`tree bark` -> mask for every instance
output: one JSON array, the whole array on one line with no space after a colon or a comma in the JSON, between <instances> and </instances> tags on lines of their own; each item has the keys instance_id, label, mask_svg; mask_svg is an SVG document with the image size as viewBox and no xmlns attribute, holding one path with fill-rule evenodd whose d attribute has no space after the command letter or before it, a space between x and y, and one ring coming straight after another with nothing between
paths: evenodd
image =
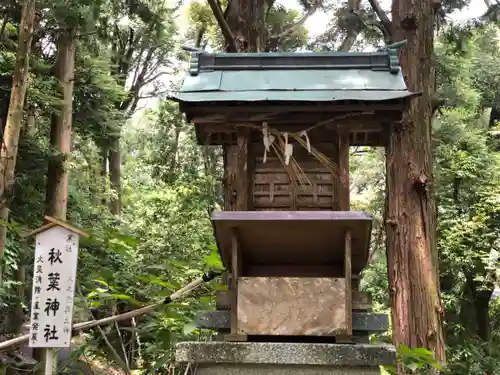
<instances>
[{"instance_id":1,"label":"tree bark","mask_svg":"<svg viewBox=\"0 0 500 375\"><path fill-rule=\"evenodd\" d=\"M234 0L229 2L228 7L225 13L227 23L236 43L237 52L261 52L264 48L266 44L266 38L264 16L264 0Z\"/></svg>"},{"instance_id":2,"label":"tree bark","mask_svg":"<svg viewBox=\"0 0 500 375\"><path fill-rule=\"evenodd\" d=\"M48 172L46 198L46 214L64 220L66 219L68 198L68 181L69 173L67 160L71 151L71 139L73 98L74 72L76 45L75 32L72 28L64 32L59 38L57 42L57 57L55 65L55 75L58 80L63 97L61 111L52 117L50 141L53 149L58 154L50 158Z\"/></svg>"},{"instance_id":3,"label":"tree bark","mask_svg":"<svg viewBox=\"0 0 500 375\"><path fill-rule=\"evenodd\" d=\"M433 50L434 13L430 1L393 0L392 7L392 38L397 41L407 39L409 45L400 51L400 61L406 82L411 91L422 91L422 96L412 101L408 112L404 114L402 123L394 125L390 132L386 157L387 181L386 220L388 271L392 308L393 340L396 345L402 344L412 347L423 347L433 351L438 361L445 361L445 350L442 323L442 306L440 300L437 257L434 244L436 227L434 195L432 189L431 120L431 103L434 85Z\"/></svg>"},{"instance_id":4,"label":"tree bark","mask_svg":"<svg viewBox=\"0 0 500 375\"><path fill-rule=\"evenodd\" d=\"M15 70L13 76L13 81L10 100L6 124L3 134L3 142L0 153L0 246L0 264L1 266L6 242L7 232L7 222L9 214L9 207L12 196L14 185L14 178L20 132L22 127L23 111L28 81L29 61L35 18L35 0L24 0L18 41ZM2 268L0 267L0 280L2 280Z\"/></svg>"}]
</instances>

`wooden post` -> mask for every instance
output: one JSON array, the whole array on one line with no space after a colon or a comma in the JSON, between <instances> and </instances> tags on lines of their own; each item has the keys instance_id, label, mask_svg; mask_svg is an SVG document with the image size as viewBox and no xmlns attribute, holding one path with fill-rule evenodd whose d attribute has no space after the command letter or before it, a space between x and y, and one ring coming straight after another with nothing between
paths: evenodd
<instances>
[{"instance_id":1,"label":"wooden post","mask_svg":"<svg viewBox=\"0 0 500 375\"><path fill-rule=\"evenodd\" d=\"M226 211L245 211L250 209L250 195L251 194L248 162L248 157L249 129L245 127L238 127L236 131L236 145L227 146L224 150L224 169L225 177L224 206Z\"/></svg>"},{"instance_id":2,"label":"wooden post","mask_svg":"<svg viewBox=\"0 0 500 375\"><path fill-rule=\"evenodd\" d=\"M246 335L240 335L238 332L238 319L237 315L238 297L238 278L242 276L242 253L238 239L238 233L236 228L233 228L231 235L231 282L230 286L231 296L231 316L230 335L225 336L227 341L246 341Z\"/></svg>"},{"instance_id":3,"label":"wooden post","mask_svg":"<svg viewBox=\"0 0 500 375\"><path fill-rule=\"evenodd\" d=\"M241 264L241 257L238 253L240 249L239 249L236 231L236 229L233 229L231 238L232 244L232 249L231 259L232 263L231 268L232 273L231 282L232 297L231 306L231 334L236 336L237 332L237 291L238 279L240 272L239 272Z\"/></svg>"},{"instance_id":4,"label":"wooden post","mask_svg":"<svg viewBox=\"0 0 500 375\"><path fill-rule=\"evenodd\" d=\"M348 344L353 343L352 330L352 311L353 307L352 284L352 263L351 240L351 231L347 230L344 235L344 262L345 284L345 297L346 319L346 329L345 333L341 335L337 335L335 338L335 343L344 343Z\"/></svg>"},{"instance_id":5,"label":"wooden post","mask_svg":"<svg viewBox=\"0 0 500 375\"><path fill-rule=\"evenodd\" d=\"M338 129L338 151L340 175L339 193L339 207L341 211L350 211L350 195L349 172L349 130L342 127ZM346 299L346 322L347 328L345 334L336 337L336 342L341 343L352 343L352 278L351 255L351 232L347 230L344 236L344 256Z\"/></svg>"},{"instance_id":6,"label":"wooden post","mask_svg":"<svg viewBox=\"0 0 500 375\"><path fill-rule=\"evenodd\" d=\"M352 296L351 279L352 275L351 258L351 234L350 230L346 230L344 241L345 251L345 277L346 299L346 324L347 326L346 335L352 336Z\"/></svg>"},{"instance_id":7,"label":"wooden post","mask_svg":"<svg viewBox=\"0 0 500 375\"><path fill-rule=\"evenodd\" d=\"M49 348L47 349L46 350L45 371L45 375L51 375L53 374L56 361L55 360L55 354L54 349L50 348Z\"/></svg>"},{"instance_id":8,"label":"wooden post","mask_svg":"<svg viewBox=\"0 0 500 375\"><path fill-rule=\"evenodd\" d=\"M339 189L339 193L340 211L350 211L350 195L349 172L349 130L344 128L339 128L338 136L339 152L340 183Z\"/></svg>"},{"instance_id":9,"label":"wooden post","mask_svg":"<svg viewBox=\"0 0 500 375\"><path fill-rule=\"evenodd\" d=\"M236 128L236 145L226 146L224 149L224 209L227 211L245 211L250 209L251 196L249 162L249 139L250 129L246 127L241 126ZM233 291L233 299L231 305L231 334L225 337L227 341L245 341L244 337L240 337L237 333L237 285L241 267L241 252L238 246L237 232L234 228L232 236L232 263L231 276L230 280L223 280L223 282L229 282L229 289Z\"/></svg>"}]
</instances>

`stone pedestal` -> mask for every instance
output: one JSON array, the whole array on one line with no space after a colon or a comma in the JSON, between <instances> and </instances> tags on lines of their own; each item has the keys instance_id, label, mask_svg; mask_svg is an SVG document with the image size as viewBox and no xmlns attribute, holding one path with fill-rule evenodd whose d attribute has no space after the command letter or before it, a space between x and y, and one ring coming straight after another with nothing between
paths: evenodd
<instances>
[{"instance_id":1,"label":"stone pedestal","mask_svg":"<svg viewBox=\"0 0 500 375\"><path fill-rule=\"evenodd\" d=\"M390 365L395 363L395 351L392 345L371 345L363 344L353 345L306 343L274 343L252 342L184 342L178 344L176 350L176 363L191 363L196 370L196 375L339 375L380 375L380 365Z\"/></svg>"}]
</instances>

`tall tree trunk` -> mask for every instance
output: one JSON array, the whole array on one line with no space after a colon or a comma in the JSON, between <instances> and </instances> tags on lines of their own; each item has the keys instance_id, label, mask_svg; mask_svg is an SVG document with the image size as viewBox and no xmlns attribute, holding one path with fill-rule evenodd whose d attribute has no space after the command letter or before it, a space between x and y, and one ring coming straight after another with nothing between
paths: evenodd
<instances>
[{"instance_id":1,"label":"tall tree trunk","mask_svg":"<svg viewBox=\"0 0 500 375\"><path fill-rule=\"evenodd\" d=\"M3 134L3 141L0 153L0 247L0 283L3 278L2 273L3 256L5 248L7 233L7 223L9 212L9 207L14 186L14 177L18 151L18 143L22 126L23 110L28 81L29 61L35 18L35 0L24 0L20 26L15 67L9 107L6 124Z\"/></svg>"},{"instance_id":2,"label":"tall tree trunk","mask_svg":"<svg viewBox=\"0 0 500 375\"><path fill-rule=\"evenodd\" d=\"M407 39L409 45L400 51L400 61L407 85L411 91L421 91L423 95L413 101L408 112L404 116L403 121L392 128L387 149L387 185L386 218L388 269L392 307L393 340L396 345L404 344L410 347L423 347L432 350L440 362L445 360L444 338L442 324L442 306L440 300L437 257L434 244L436 231L434 195L432 189L431 124L431 102L434 84L433 51L434 12L430 1L392 0L392 36L395 41Z\"/></svg>"},{"instance_id":3,"label":"tall tree trunk","mask_svg":"<svg viewBox=\"0 0 500 375\"><path fill-rule=\"evenodd\" d=\"M489 342L490 340L490 329L489 306L490 299L493 292L494 286L490 284L482 285L482 283L474 280L475 274L466 275L467 279L467 282L470 287L471 294L475 312L475 316L477 328L477 334L482 341Z\"/></svg>"},{"instance_id":4,"label":"tall tree trunk","mask_svg":"<svg viewBox=\"0 0 500 375\"><path fill-rule=\"evenodd\" d=\"M106 205L106 199L104 194L107 192L107 188L108 168L108 157L109 151L107 146L102 145L100 148L100 174L101 182L103 185L102 191L103 195L101 199L101 203L102 205Z\"/></svg>"},{"instance_id":5,"label":"tall tree trunk","mask_svg":"<svg viewBox=\"0 0 500 375\"><path fill-rule=\"evenodd\" d=\"M167 182L174 183L176 179L176 173L178 161L179 143L180 135L182 128L182 126L176 123L174 131L174 140L173 138L174 143L172 146L172 150L171 154L172 154L169 164L167 175Z\"/></svg>"},{"instance_id":6,"label":"tall tree trunk","mask_svg":"<svg viewBox=\"0 0 500 375\"><path fill-rule=\"evenodd\" d=\"M45 210L46 214L60 219L65 220L67 215L68 193L68 182L69 173L67 160L70 155L71 149L72 114L73 101L74 71L76 47L75 29L66 29L59 37L57 41L57 54L54 72L55 76L58 80L63 97L61 103L60 111L52 117L50 141L52 148L58 154L51 157L49 161L46 192L46 205ZM34 349L33 354L34 358L40 362L44 362L46 350L42 349ZM40 375L46 374L43 367L36 373Z\"/></svg>"},{"instance_id":7,"label":"tall tree trunk","mask_svg":"<svg viewBox=\"0 0 500 375\"><path fill-rule=\"evenodd\" d=\"M111 186L114 192L114 196L110 199L110 210L112 214L116 215L120 215L121 209L121 162L120 139L120 134L112 137L111 146L109 152L109 174L110 178Z\"/></svg>"},{"instance_id":8,"label":"tall tree trunk","mask_svg":"<svg viewBox=\"0 0 500 375\"><path fill-rule=\"evenodd\" d=\"M76 46L75 31L71 29L64 32L59 38L57 42L57 57L55 67L55 75L59 82L63 96L62 103L62 107L59 113L53 115L52 119L50 140L52 148L58 154L50 159L49 163L46 196L46 214L52 216L65 220L67 212L68 194L68 179L69 173L67 160L70 155L71 149L72 109L74 78L74 71Z\"/></svg>"},{"instance_id":9,"label":"tall tree trunk","mask_svg":"<svg viewBox=\"0 0 500 375\"><path fill-rule=\"evenodd\" d=\"M236 43L237 52L261 52L264 48L266 44L265 35L264 4L265 0L233 0L228 3L228 7L226 11L226 21L229 28Z\"/></svg>"}]
</instances>

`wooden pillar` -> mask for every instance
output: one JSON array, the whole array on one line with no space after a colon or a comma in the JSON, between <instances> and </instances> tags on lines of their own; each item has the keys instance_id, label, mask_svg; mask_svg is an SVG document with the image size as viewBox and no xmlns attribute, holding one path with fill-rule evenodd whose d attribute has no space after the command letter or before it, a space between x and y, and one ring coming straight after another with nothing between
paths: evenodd
<instances>
[{"instance_id":1,"label":"wooden pillar","mask_svg":"<svg viewBox=\"0 0 500 375\"><path fill-rule=\"evenodd\" d=\"M225 175L224 180L225 184L224 191L224 209L227 211L245 211L251 209L251 192L250 185L249 154L249 141L250 129L246 127L241 126L236 129L236 145L232 145L224 147L224 171Z\"/></svg>"},{"instance_id":2,"label":"wooden pillar","mask_svg":"<svg viewBox=\"0 0 500 375\"><path fill-rule=\"evenodd\" d=\"M249 166L253 164L249 162L249 141L250 129L240 125L236 130L236 145L224 146L224 211L246 211L251 209L250 171ZM237 287L238 279L241 275L241 250L238 243L237 232L233 229L232 240L232 259L231 276L224 278L223 282L228 284L232 294L231 305L231 334L224 337L228 341L245 341L244 337L237 334Z\"/></svg>"},{"instance_id":3,"label":"wooden pillar","mask_svg":"<svg viewBox=\"0 0 500 375\"><path fill-rule=\"evenodd\" d=\"M340 211L350 211L350 196L349 173L349 130L345 128L339 128L338 135L339 163L340 175L339 193Z\"/></svg>"},{"instance_id":4,"label":"wooden pillar","mask_svg":"<svg viewBox=\"0 0 500 375\"><path fill-rule=\"evenodd\" d=\"M350 195L349 172L349 130L343 127L338 129L338 153L340 181L338 190L339 200L339 207L341 211L350 211ZM352 343L352 280L351 243L351 232L347 230L344 236L344 270L345 280L346 302L346 322L347 328L345 334L336 337L336 343Z\"/></svg>"},{"instance_id":5,"label":"wooden pillar","mask_svg":"<svg viewBox=\"0 0 500 375\"><path fill-rule=\"evenodd\" d=\"M344 257L345 261L344 265L345 269L345 280L346 302L346 321L347 325L346 336L352 336L352 290L351 286L352 268L352 264L351 257L352 259L351 248L351 234L350 230L347 230L344 236L344 241L345 253Z\"/></svg>"},{"instance_id":6,"label":"wooden pillar","mask_svg":"<svg viewBox=\"0 0 500 375\"><path fill-rule=\"evenodd\" d=\"M230 335L225 336L227 341L246 341L247 337L246 335L240 335L238 332L238 319L237 315L238 307L238 280L242 275L243 267L241 246L238 240L238 233L236 228L233 228L231 235L231 280L230 284L231 302L230 300L231 308L231 314Z\"/></svg>"}]
</instances>

